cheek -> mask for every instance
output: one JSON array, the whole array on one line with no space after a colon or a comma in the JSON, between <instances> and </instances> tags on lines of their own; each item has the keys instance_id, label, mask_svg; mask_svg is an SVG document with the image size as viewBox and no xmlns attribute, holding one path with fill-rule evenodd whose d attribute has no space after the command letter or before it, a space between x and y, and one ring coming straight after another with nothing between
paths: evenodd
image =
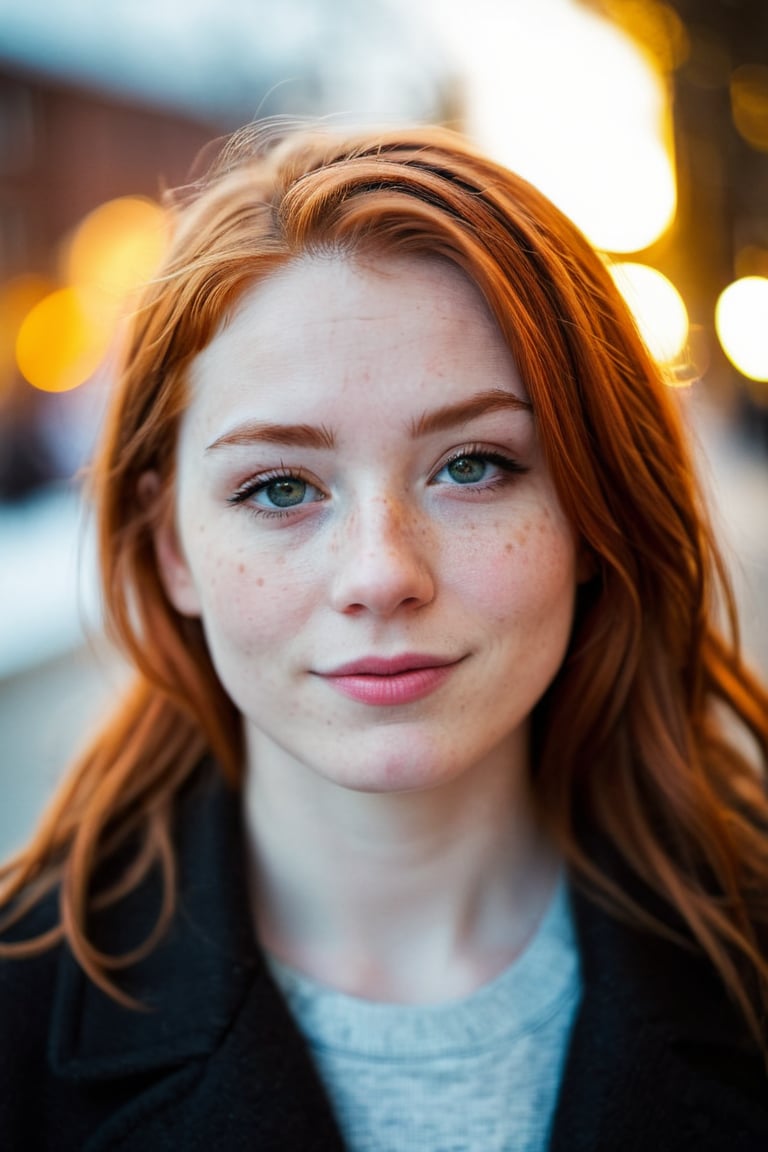
<instances>
[{"instance_id":1,"label":"cheek","mask_svg":"<svg viewBox=\"0 0 768 1152\"><path fill-rule=\"evenodd\" d=\"M212 641L224 642L247 653L273 640L284 643L286 635L294 631L307 613L311 587L295 564L291 564L284 552L255 551L234 543L215 547L210 539L198 557L197 582L201 595L203 624Z\"/></svg>"},{"instance_id":2,"label":"cheek","mask_svg":"<svg viewBox=\"0 0 768 1152\"><path fill-rule=\"evenodd\" d=\"M497 523L492 534L484 534L483 540L470 540L463 563L458 570L463 595L471 597L479 610L497 625L513 622L522 627L537 627L550 619L554 627L570 626L575 598L576 576L576 549L568 527L550 513L521 518L516 524Z\"/></svg>"}]
</instances>

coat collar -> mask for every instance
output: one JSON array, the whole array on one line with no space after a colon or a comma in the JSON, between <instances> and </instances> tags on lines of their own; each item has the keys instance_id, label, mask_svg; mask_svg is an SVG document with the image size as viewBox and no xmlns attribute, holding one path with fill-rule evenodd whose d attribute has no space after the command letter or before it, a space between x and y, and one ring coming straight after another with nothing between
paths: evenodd
<instances>
[{"instance_id":1,"label":"coat collar","mask_svg":"<svg viewBox=\"0 0 768 1152\"><path fill-rule=\"evenodd\" d=\"M86 979L68 952L60 960L49 1055L55 1073L71 1080L105 1083L152 1072L165 1075L184 1104L174 1119L177 1147L219 1147L217 1128L235 1113L256 1132L282 1100L282 1120L297 1137L275 1147L331 1150L343 1147L303 1043L259 953L252 933L240 802L213 769L201 772L181 800L176 835L179 857L179 902L173 928L160 946L121 978L121 984L148 1006L142 1013L123 1009ZM626 926L573 889L572 894L585 990L567 1056L552 1138L552 1152L596 1152L620 1147L626 1152L672 1149L754 1149L768 1146L765 1070L710 968L692 952ZM145 937L159 906L159 886L153 877L112 916L103 916L96 931L117 953ZM739 1143L738 1132L759 1133L758 1142ZM142 1135L156 1121L144 1117Z\"/></svg>"},{"instance_id":2,"label":"coat collar","mask_svg":"<svg viewBox=\"0 0 768 1152\"><path fill-rule=\"evenodd\" d=\"M181 796L174 832L178 863L178 904L172 927L158 947L136 966L116 973L119 986L145 1006L141 1011L124 1008L87 979L68 949L61 956L54 1005L49 1058L55 1071L66 1078L103 1080L185 1062L213 1052L246 995L261 962L251 929L239 800L214 768L204 767ZM161 894L158 876L154 874L115 909L102 913L90 927L98 943L114 955L126 952L148 937L160 908Z\"/></svg>"},{"instance_id":3,"label":"coat collar","mask_svg":"<svg viewBox=\"0 0 768 1152\"><path fill-rule=\"evenodd\" d=\"M768 1146L768 1083L764 1062L711 965L698 951L630 926L605 911L575 888L572 895L583 974L583 998L568 1051L551 1144L551 1152L649 1152L686 1152L694 1147L699 1152L755 1152ZM640 896L633 881L617 867L620 881L632 895Z\"/></svg>"},{"instance_id":4,"label":"coat collar","mask_svg":"<svg viewBox=\"0 0 768 1152\"><path fill-rule=\"evenodd\" d=\"M85 1146L88 1152L105 1152L119 1146L123 1152L182 1147L188 1152L245 1147L272 1148L285 1152L343 1152L343 1144L327 1100L303 1042L255 944L251 921L240 801L213 769L204 769L181 798L175 835L179 866L177 911L171 932L149 956L121 977L121 986L148 1006L142 1013L125 1009L92 985L67 951L60 959L49 1038L49 1061L55 1074L110 1101L108 1120L96 1129ZM129 900L122 902L117 915L104 917L96 927L98 939L109 940L111 952L125 951L147 935L160 902L158 878L152 878Z\"/></svg>"}]
</instances>

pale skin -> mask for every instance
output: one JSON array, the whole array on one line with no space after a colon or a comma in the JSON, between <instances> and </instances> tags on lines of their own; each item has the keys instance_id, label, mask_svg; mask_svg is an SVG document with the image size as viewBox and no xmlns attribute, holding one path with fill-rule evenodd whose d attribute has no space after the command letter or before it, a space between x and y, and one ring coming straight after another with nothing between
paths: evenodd
<instances>
[{"instance_id":1,"label":"pale skin","mask_svg":"<svg viewBox=\"0 0 768 1152\"><path fill-rule=\"evenodd\" d=\"M465 995L500 972L525 947L548 902L557 872L558 858L537 817L529 780L528 733L530 713L558 671L567 647L582 561L543 460L530 403L506 345L476 288L445 261L410 258L357 260L326 256L296 262L251 290L191 368L191 399L179 431L176 518L157 532L157 552L168 595L179 612L201 618L219 677L243 716L247 751L245 806L257 934L276 956L322 982L362 997L408 1003L440 1001Z\"/></svg>"}]
</instances>

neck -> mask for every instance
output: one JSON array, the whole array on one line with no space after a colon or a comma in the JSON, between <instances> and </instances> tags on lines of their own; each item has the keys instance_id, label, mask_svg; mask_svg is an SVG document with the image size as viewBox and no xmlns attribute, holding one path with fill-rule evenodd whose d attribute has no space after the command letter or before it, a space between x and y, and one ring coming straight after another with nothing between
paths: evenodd
<instances>
[{"instance_id":1,"label":"neck","mask_svg":"<svg viewBox=\"0 0 768 1152\"><path fill-rule=\"evenodd\" d=\"M465 995L502 971L527 944L548 902L557 872L557 857L537 818L527 770L498 755L438 788L406 793L365 793L341 787L291 759L280 750L259 740L250 748L246 795L247 831L253 870L253 901L257 931L264 947L284 962L327 985L364 998L405 1002L437 1001Z\"/></svg>"}]
</instances>

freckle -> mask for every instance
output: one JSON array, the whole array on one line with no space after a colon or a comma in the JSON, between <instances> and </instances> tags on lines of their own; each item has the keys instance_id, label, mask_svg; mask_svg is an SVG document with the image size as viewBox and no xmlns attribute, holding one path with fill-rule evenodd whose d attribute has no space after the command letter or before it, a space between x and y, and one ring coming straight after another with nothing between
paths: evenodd
<instances>
[{"instance_id":1,"label":"freckle","mask_svg":"<svg viewBox=\"0 0 768 1152\"><path fill-rule=\"evenodd\" d=\"M256 583L258 587L262 587L264 585L264 581L262 577L258 577L256 581Z\"/></svg>"},{"instance_id":2,"label":"freckle","mask_svg":"<svg viewBox=\"0 0 768 1152\"><path fill-rule=\"evenodd\" d=\"M245 569L245 568L244 564L240 563L239 565L238 563L238 571L240 574L244 573Z\"/></svg>"},{"instance_id":3,"label":"freckle","mask_svg":"<svg viewBox=\"0 0 768 1152\"><path fill-rule=\"evenodd\" d=\"M516 534L515 537L518 546L522 548L526 543L531 529L531 525L529 521L526 521L520 528Z\"/></svg>"},{"instance_id":4,"label":"freckle","mask_svg":"<svg viewBox=\"0 0 768 1152\"><path fill-rule=\"evenodd\" d=\"M513 550L513 544L510 542L508 542L505 547L505 551L510 554Z\"/></svg>"}]
</instances>

